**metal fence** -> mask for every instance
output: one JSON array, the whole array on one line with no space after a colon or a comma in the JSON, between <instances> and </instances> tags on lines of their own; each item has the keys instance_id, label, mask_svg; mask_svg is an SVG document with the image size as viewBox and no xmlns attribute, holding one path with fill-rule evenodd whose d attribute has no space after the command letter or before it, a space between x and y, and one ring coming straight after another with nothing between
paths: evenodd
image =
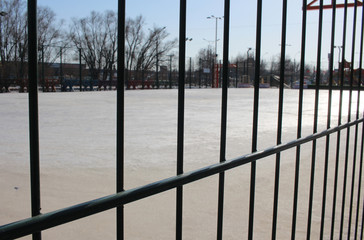
<instances>
[{"instance_id":1,"label":"metal fence","mask_svg":"<svg viewBox=\"0 0 364 240\"><path fill-rule=\"evenodd\" d=\"M363 203L362 183L364 122L360 101L361 73L356 86L353 82L354 69L352 65L349 86L344 86L344 68L341 68L341 79L339 88L339 109L337 125L332 118L333 76L333 53L330 57L330 80L325 88L328 93L328 102L326 130L318 132L319 96L323 88L320 84L321 54L324 1L320 0L317 8L319 12L319 21L317 49L317 74L314 88L315 98L313 132L308 136L302 136L303 95L304 89L304 72L306 49L307 1L303 0L300 82L298 93L299 97L298 111L297 138L287 143L282 143L284 82L285 72L284 64L286 51L287 0L283 0L281 50L281 59L278 118L276 146L259 151L257 147L259 122L259 81L254 82L254 98L251 153L230 160L226 159L227 105L228 94L229 36L230 0L224 0L224 32L221 118L220 159L219 163L189 172L184 172L184 148L185 78L186 0L180 0L179 59L177 149L177 171L175 176L134 189L124 189L124 59L125 0L118 0L118 43L119 49L118 53L117 124L117 188L115 194L86 202L60 210L41 214L40 191L39 147L37 65L37 0L28 0L29 66L29 109L31 196L32 217L27 219L5 225L0 227L0 239L12 239L32 234L34 239L41 239L41 231L104 211L115 208L117 212L117 239L124 239L124 205L172 189L176 190L176 225L175 235L176 239L183 239L183 185L217 174L219 177L217 221L216 236L218 240L223 238L225 171L245 165L250 165L251 171L248 228L245 233L248 239L254 239L254 226L256 182L256 165L259 160L269 156L276 156L273 203L273 213L267 213L272 219L271 238L276 240L280 177L280 167L281 153L289 149L295 150L295 168L294 187L291 228L284 231L291 231L291 239L296 239L297 212L301 154L301 146L306 143L312 143L310 178L306 238L311 239L312 217L320 218L320 239L324 239L325 216L331 215L330 239L358 239L363 237L364 210ZM354 61L356 34L360 34L360 68L362 64L364 23L361 24L361 33L356 33L356 26L359 1L351 5L345 0L345 4L340 4L344 9L343 46L342 62L345 61L347 30L346 26L348 6L354 6L354 16L351 55ZM321 211L313 211L315 177L315 166L318 161L323 161L324 165ZM255 79L259 79L260 69L262 26L262 0L258 0L257 3ZM331 54L334 50L334 42L336 27L336 0L331 4L332 18ZM322 137L326 142L324 159L317 159L317 142ZM343 98L344 87L349 95L347 122L341 121L344 114ZM336 156L333 176L329 176L329 155ZM327 190L328 179L334 179L333 192ZM332 209L327 208L327 194L332 194ZM357 105L353 104L353 91L357 91ZM329 143L333 135L337 141L335 148ZM343 159L340 150L342 145L346 146ZM341 215L337 216L337 208L341 208ZM335 223L340 216L340 225ZM354 131L354 138L349 135ZM341 199L337 193L342 192Z\"/></svg>"}]
</instances>

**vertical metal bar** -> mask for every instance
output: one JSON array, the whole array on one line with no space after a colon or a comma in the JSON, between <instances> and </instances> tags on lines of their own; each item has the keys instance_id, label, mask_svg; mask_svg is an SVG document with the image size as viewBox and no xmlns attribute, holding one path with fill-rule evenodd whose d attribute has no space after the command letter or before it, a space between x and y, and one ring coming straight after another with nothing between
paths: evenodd
<instances>
[{"instance_id":1,"label":"vertical metal bar","mask_svg":"<svg viewBox=\"0 0 364 240\"><path fill-rule=\"evenodd\" d=\"M340 153L340 147L341 131L338 131L337 136L336 156L335 169L334 185L333 200L332 214L331 221L331 230L330 239L333 240L334 238L335 221L336 203L337 198L338 176L339 165ZM339 67L340 73L340 84L339 103L338 124L339 125L341 125L342 111L343 86L344 80L344 70L342 66L341 69ZM342 59L345 59L345 52L346 36L346 32L347 10L347 0L345 0L344 16L343 33Z\"/></svg>"},{"instance_id":2,"label":"vertical metal bar","mask_svg":"<svg viewBox=\"0 0 364 240\"><path fill-rule=\"evenodd\" d=\"M226 161L226 135L227 129L226 131L227 125L227 103L228 89L229 71L228 67L229 61L229 34L230 12L230 0L225 0L224 9L224 25L223 60L223 65L222 88L222 96L221 119L221 124L220 147L220 162ZM223 218L224 196L224 188L225 172L221 172L219 175L219 183L218 206L217 234L217 239L221 240L223 231Z\"/></svg>"},{"instance_id":3,"label":"vertical metal bar","mask_svg":"<svg viewBox=\"0 0 364 240\"><path fill-rule=\"evenodd\" d=\"M277 132L277 145L282 143L282 133L283 111L283 102L284 92L285 70L285 65L286 43L287 21L287 0L283 0L282 21L281 45L280 73L279 101L278 113ZM275 175L274 196L273 210L272 231L272 240L276 240L276 229L277 225L278 205L279 186L280 168L280 160L281 154L277 152L276 157Z\"/></svg>"},{"instance_id":4,"label":"vertical metal bar","mask_svg":"<svg viewBox=\"0 0 364 240\"><path fill-rule=\"evenodd\" d=\"M303 103L303 90L305 70L305 62L306 40L306 34L307 12L307 0L303 0L302 28L301 41L301 49L300 72L300 76L299 99L298 114L297 135L297 139L301 138L302 134L302 125ZM294 190L293 212L292 217L291 239L293 240L295 239L296 229L297 209L298 201L299 173L300 171L300 155L301 147L299 144L296 149L295 177Z\"/></svg>"},{"instance_id":5,"label":"vertical metal bar","mask_svg":"<svg viewBox=\"0 0 364 240\"><path fill-rule=\"evenodd\" d=\"M257 152L258 128L258 123L259 101L259 87L260 65L261 43L262 21L262 0L257 0L257 17L256 40L256 52L255 71L254 94L253 120L252 139L252 152ZM251 171L250 190L249 213L248 238L249 240L253 240L254 220L255 193L256 171L256 163L255 161L251 163Z\"/></svg>"},{"instance_id":6,"label":"vertical metal bar","mask_svg":"<svg viewBox=\"0 0 364 240\"><path fill-rule=\"evenodd\" d=\"M360 201L361 192L362 176L363 160L364 142L364 126L362 126L362 132L360 158L359 175L358 184L357 205L356 213L355 228L355 235L354 239L356 240L357 239L358 231L359 213ZM362 17L361 30L360 51L359 69L358 86L358 91L357 112L357 119L359 116L360 96L360 90L362 79L362 68L363 52L364 32L364 8L362 8Z\"/></svg>"},{"instance_id":7,"label":"vertical metal bar","mask_svg":"<svg viewBox=\"0 0 364 240\"><path fill-rule=\"evenodd\" d=\"M361 141L361 150L360 161L359 174L359 178L358 183L359 181L358 187L357 206L356 216L355 229L355 233L354 240L358 239L357 238L358 233L358 229L360 202L361 192L362 176L363 162L364 144L364 126L362 126ZM362 224L360 234L360 239L362 239L363 228L364 218L364 207L362 206L363 211L362 216ZM364 206L364 201L363 204Z\"/></svg>"},{"instance_id":8,"label":"vertical metal bar","mask_svg":"<svg viewBox=\"0 0 364 240\"><path fill-rule=\"evenodd\" d=\"M177 139L177 175L182 174L184 170L183 169L184 147L184 115L185 87L185 68L186 46L186 18L187 0L180 0L179 40L179 66L178 89L178 116ZM183 207L183 186L178 186L176 192L176 240L182 240L182 229Z\"/></svg>"},{"instance_id":9,"label":"vertical metal bar","mask_svg":"<svg viewBox=\"0 0 364 240\"><path fill-rule=\"evenodd\" d=\"M364 126L362 126L362 132L361 137L362 135L361 141L360 160L359 173L358 186L357 201L357 205L355 221L354 236L354 240L358 239L357 238L358 232L358 226L360 201L361 192L362 176L363 161L364 143ZM360 90L358 90L358 95L361 95L360 94ZM360 83L359 86L360 88ZM358 97L359 100L359 96ZM363 208L364 210L364 207ZM363 226L362 227L363 229Z\"/></svg>"},{"instance_id":10,"label":"vertical metal bar","mask_svg":"<svg viewBox=\"0 0 364 240\"><path fill-rule=\"evenodd\" d=\"M125 0L118 0L118 37L117 42L118 46L117 61L118 68L117 69L117 140L117 150L116 176L116 191L120 192L124 191L124 95L125 73L125 13L126 15L125 8ZM116 208L117 212L117 219L116 223L117 231L117 239L120 240L124 239L124 206L120 206Z\"/></svg>"},{"instance_id":11,"label":"vertical metal bar","mask_svg":"<svg viewBox=\"0 0 364 240\"><path fill-rule=\"evenodd\" d=\"M29 123L30 145L30 163L31 197L31 207L32 217L40 215L41 206L40 195L40 172L39 149L39 131L38 108L38 89L37 82L38 78L37 47L37 0L28 0L28 39L29 47L28 51L29 63L28 71L29 77ZM42 233L38 232L33 234L33 240L41 240L41 234Z\"/></svg>"},{"instance_id":12,"label":"vertical metal bar","mask_svg":"<svg viewBox=\"0 0 364 240\"><path fill-rule=\"evenodd\" d=\"M221 87L222 83L221 85L222 79L222 65L221 60L219 60L218 73L218 87Z\"/></svg>"},{"instance_id":13,"label":"vertical metal bar","mask_svg":"<svg viewBox=\"0 0 364 240\"><path fill-rule=\"evenodd\" d=\"M331 118L332 96L332 89L334 61L334 53L335 35L336 23L335 25L336 19L336 0L331 1L333 5L332 12L332 21L331 40L329 66L329 88L328 99L327 122L327 129L331 128ZM327 135L326 138L325 155L324 170L323 189L322 204L321 217L320 236L320 240L323 240L324 232L325 217L326 205L327 183L328 173L329 155L330 151L330 135Z\"/></svg>"},{"instance_id":14,"label":"vertical metal bar","mask_svg":"<svg viewBox=\"0 0 364 240\"><path fill-rule=\"evenodd\" d=\"M345 211L346 192L347 182L348 160L349 154L349 148L350 132L350 128L348 128L347 131L346 143L345 156L344 169L343 184L342 199L341 214L340 229L340 233L339 238L340 240L343 238ZM346 47L344 43L343 42L342 63L342 85L344 82L344 77L345 57L345 51ZM348 116L348 120L346 121L350 122L351 118L351 107L352 89L349 90L349 99ZM346 7L345 15L347 14L347 1L345 1ZM346 22L347 18L345 17L345 30L346 28ZM352 88L352 82L350 79L350 87ZM345 34L346 36L346 31Z\"/></svg>"},{"instance_id":15,"label":"vertical metal bar","mask_svg":"<svg viewBox=\"0 0 364 240\"><path fill-rule=\"evenodd\" d=\"M317 133L318 117L319 97L319 93L321 66L321 54L322 34L322 30L323 8L323 0L320 0L319 21L318 37L317 60L316 74L315 95L315 106L314 113L313 134ZM310 182L309 205L308 211L307 228L307 232L306 239L309 240L311 236L311 229L312 211L313 205L314 183L315 172L316 152L316 140L313 140L312 144L312 148L311 171Z\"/></svg>"},{"instance_id":16,"label":"vertical metal bar","mask_svg":"<svg viewBox=\"0 0 364 240\"><path fill-rule=\"evenodd\" d=\"M363 228L364 224L364 207L362 207L362 218L361 225L360 240L364 239L363 238L363 234L364 226ZM364 204L364 199L363 201L363 206ZM362 127L364 127L363 125Z\"/></svg>"},{"instance_id":17,"label":"vertical metal bar","mask_svg":"<svg viewBox=\"0 0 364 240\"><path fill-rule=\"evenodd\" d=\"M351 187L350 201L349 210L349 215L348 230L347 239L349 240L350 238L351 233L352 213L353 208L354 192L355 175L356 169L357 144L358 140L358 124L356 124L355 127L354 145L353 156L352 176ZM357 1L355 1L354 6L353 28L352 49L351 58L351 62L350 85L350 103L349 101L350 106L349 115L351 115L351 105L353 87L354 69L355 47L356 30L357 10ZM358 119L359 115L359 105L357 105L357 112L356 119ZM358 98L360 95L360 91L358 88ZM360 101L359 97L357 101ZM348 128L348 131L350 131L350 128Z\"/></svg>"}]
</instances>

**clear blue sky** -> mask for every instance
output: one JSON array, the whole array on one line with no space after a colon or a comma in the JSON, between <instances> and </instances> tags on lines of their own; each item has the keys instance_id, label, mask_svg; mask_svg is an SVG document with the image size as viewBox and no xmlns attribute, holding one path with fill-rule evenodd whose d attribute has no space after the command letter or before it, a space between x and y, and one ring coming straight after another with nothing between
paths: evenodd
<instances>
[{"instance_id":1,"label":"clear blue sky","mask_svg":"<svg viewBox=\"0 0 364 240\"><path fill-rule=\"evenodd\" d=\"M215 36L215 20L207 19L209 15L223 16L224 0L190 0L187 4L187 36L194 39L187 43L187 56L194 58L200 48L206 47L210 43L213 47ZM246 54L248 48L253 48L252 55L255 47L256 23L256 1L231 0L230 36L230 58L240 54ZM179 5L179 0L128 0L126 8L127 16L132 18L141 15L146 19L147 27L160 26L165 26L172 39L178 37ZM282 1L274 0L263 1L262 56L263 60L269 62L273 56L279 56L281 39ZM68 21L74 17L78 18L88 16L91 11L117 10L117 0L38 0L38 5L48 6L56 13L58 18ZM300 57L302 6L302 0L289 0L288 5L287 50L287 55L299 61ZM308 11L307 62L314 65L316 61L318 22L318 11ZM321 59L324 69L328 64L328 53L330 48L331 26L331 11L325 10L324 17L323 46ZM343 10L337 10L337 30L335 45L342 45L342 34ZM223 20L218 22L218 55L222 57ZM350 8L348 18L348 33L352 32L353 8ZM347 40L347 59L350 60L351 36ZM362 9L358 7L358 29L360 29L362 14ZM356 57L359 60L359 35L357 36ZM335 63L339 52L335 51Z\"/></svg>"}]
</instances>

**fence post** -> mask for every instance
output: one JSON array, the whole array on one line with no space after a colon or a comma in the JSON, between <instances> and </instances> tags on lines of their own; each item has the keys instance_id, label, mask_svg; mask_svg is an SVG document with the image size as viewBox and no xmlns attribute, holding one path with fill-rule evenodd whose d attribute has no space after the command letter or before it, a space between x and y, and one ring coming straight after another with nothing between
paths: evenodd
<instances>
[{"instance_id":1,"label":"fence post","mask_svg":"<svg viewBox=\"0 0 364 240\"><path fill-rule=\"evenodd\" d=\"M28 70L29 78L29 123L30 145L30 160L31 194L31 208L33 217L40 215L41 204L40 197L40 178L39 155L39 133L38 110L38 86L37 82L38 78L37 50L37 0L28 0L28 37L29 47L28 51L29 59L29 66ZM41 240L41 232L37 232L33 234L33 240Z\"/></svg>"},{"instance_id":2,"label":"fence post","mask_svg":"<svg viewBox=\"0 0 364 240\"><path fill-rule=\"evenodd\" d=\"M118 193L124 191L124 94L125 72L125 13L125 0L118 0L118 36L117 43L118 45L117 62L117 121L116 151L116 192ZM117 240L124 240L124 206L118 206L116 209L117 214L116 218L117 236Z\"/></svg>"}]
</instances>

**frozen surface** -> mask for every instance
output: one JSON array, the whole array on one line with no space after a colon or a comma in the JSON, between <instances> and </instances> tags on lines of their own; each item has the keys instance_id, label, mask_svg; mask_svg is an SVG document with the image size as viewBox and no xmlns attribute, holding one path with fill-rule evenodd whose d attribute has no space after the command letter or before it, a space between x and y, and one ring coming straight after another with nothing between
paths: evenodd
<instances>
[{"instance_id":1,"label":"frozen surface","mask_svg":"<svg viewBox=\"0 0 364 240\"><path fill-rule=\"evenodd\" d=\"M89 167L114 167L116 146L116 92L89 92L87 93L39 93L39 116L41 161L43 166L62 167L76 166ZM126 91L125 102L125 137L126 165L134 167L151 164L155 165L170 166L175 164L176 155L177 123L177 90L160 90L158 91ZM195 89L186 91L185 112L185 142L186 160L188 164L216 162L219 144L221 109L221 90L215 89ZM28 94L0 94L0 135L0 154L1 162L8 161L19 164L25 164L28 160ZM250 152L252 125L253 89L230 89L228 103L228 159ZM258 148L262 149L275 145L278 105L278 89L263 89L260 91ZM298 90L286 90L284 100L283 135L283 142L294 139L296 135L298 103ZM307 90L304 97L303 122L303 136L311 134L313 127L314 105L314 91ZM319 123L318 131L326 129L327 103L327 92L320 92ZM333 93L332 126L337 125L338 103L338 92ZM344 94L343 122L347 121L347 102L348 94ZM353 95L354 107L357 98L355 91ZM354 109L352 119L355 118L356 107ZM239 149L233 146L238 145Z\"/></svg>"},{"instance_id":2,"label":"frozen surface","mask_svg":"<svg viewBox=\"0 0 364 240\"><path fill-rule=\"evenodd\" d=\"M113 193L115 188L116 128L116 92L39 93L40 158L42 178L42 205L45 212ZM177 125L177 90L158 90L136 91L125 91L125 176L126 188L138 186L174 175L176 171ZM6 212L0 219L0 225L29 216L29 163L28 94L9 93L0 95L0 188L4 194L0 203L0 212ZM219 162L221 107L221 89L187 89L185 103L185 124L184 169L188 171ZM174 235L174 192L170 192L126 206L126 235L131 239L172 239ZM210 239L215 237L217 196L217 177L211 177L205 180L185 186L185 220L184 231L188 239ZM251 152L253 97L253 89L229 89L227 143L227 160ZM225 238L230 239L244 238L246 233L248 199L249 195L249 166L229 171L226 178ZM258 163L257 204L257 239L268 239L270 233L262 230L270 227L271 218L263 217L271 214L274 173L274 157ZM278 89L260 89L258 150L276 145L278 101ZM70 234L67 239L96 239L114 237L114 212L109 212L57 228ZM290 228L295 151L291 150L282 154L282 182L287 184L282 191L279 229ZM298 90L285 90L282 141L287 142L296 138L297 132ZM302 136L312 134L313 127L315 92L305 89ZM307 191L308 185L311 144L307 144L302 147L302 189ZM326 129L327 115L327 91L320 91L318 131ZM339 92L333 92L332 127L338 124L338 114ZM348 114L348 93L344 92L342 121L346 123ZM297 229L304 233L307 196L301 200L302 229ZM356 115L357 93L353 92L352 118ZM43 233L51 239L59 235L58 230L50 230ZM318 141L318 156L322 159L324 141ZM284 230L280 239L286 239L288 232ZM319 160L318 171L322 171L322 165ZM149 232L154 232L155 238L150 237Z\"/></svg>"}]
</instances>

